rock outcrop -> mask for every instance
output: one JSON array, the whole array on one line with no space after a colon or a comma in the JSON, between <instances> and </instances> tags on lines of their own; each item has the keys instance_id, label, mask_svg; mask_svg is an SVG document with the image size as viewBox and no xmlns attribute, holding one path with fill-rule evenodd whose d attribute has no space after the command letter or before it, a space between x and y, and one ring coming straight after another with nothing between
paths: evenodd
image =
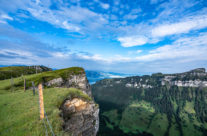
<instances>
[{"instance_id":1,"label":"rock outcrop","mask_svg":"<svg viewBox=\"0 0 207 136\"><path fill-rule=\"evenodd\" d=\"M184 87L207 87L207 73L206 73L204 68L199 68L187 72L174 74L163 74L161 73L157 74L153 74L153 77L160 75L159 80L161 81L161 85L163 86L166 85ZM145 88L143 89L149 88L153 88L154 86L155 85L151 83L150 84L149 79L143 79L140 77L141 78L132 77L131 80L126 80L125 87L130 88ZM110 83L110 82L103 86L104 87L112 86L114 85ZM121 81L115 81L116 84L123 82L123 81L119 80Z\"/></svg>"},{"instance_id":2,"label":"rock outcrop","mask_svg":"<svg viewBox=\"0 0 207 136\"><path fill-rule=\"evenodd\" d=\"M204 68L197 68L199 69L195 69L188 72L176 74L172 74L164 75L164 77L161 81L161 84L164 85L178 86L183 87L207 87L207 73L206 73Z\"/></svg>"},{"instance_id":3,"label":"rock outcrop","mask_svg":"<svg viewBox=\"0 0 207 136\"><path fill-rule=\"evenodd\" d=\"M61 77L53 79L43 84L46 86L49 87L64 87L71 88L71 87L79 89L83 91L83 92L91 97L91 90L90 85L86 77L85 73L81 73L83 74L77 74L71 75L65 79L64 79Z\"/></svg>"},{"instance_id":4,"label":"rock outcrop","mask_svg":"<svg viewBox=\"0 0 207 136\"><path fill-rule=\"evenodd\" d=\"M65 132L64 136L65 135L74 136L96 136L99 126L99 108L97 104L95 104L95 103L91 97L91 89L90 84L89 84L84 71L78 73L70 72L73 74L67 74L67 72L64 73L64 76L58 77L59 78L54 78L44 83L45 86L50 87L72 88L74 88L78 89L79 93L77 93L77 96L71 96L69 95L64 101L60 107L61 113L61 115L63 119L63 129ZM83 94L87 98L81 98Z\"/></svg>"},{"instance_id":5,"label":"rock outcrop","mask_svg":"<svg viewBox=\"0 0 207 136\"><path fill-rule=\"evenodd\" d=\"M85 101L79 98L72 98L74 99L69 99L65 100L65 101L61 107L62 112L64 121L63 127L67 134L74 136L96 136L99 126L99 109L97 105L92 101Z\"/></svg>"}]
</instances>

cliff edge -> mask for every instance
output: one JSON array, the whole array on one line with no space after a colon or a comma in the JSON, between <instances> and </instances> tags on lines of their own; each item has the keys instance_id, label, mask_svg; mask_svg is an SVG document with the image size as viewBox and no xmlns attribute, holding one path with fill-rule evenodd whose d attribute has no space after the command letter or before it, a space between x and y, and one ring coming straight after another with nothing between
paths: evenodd
<instances>
[{"instance_id":1,"label":"cliff edge","mask_svg":"<svg viewBox=\"0 0 207 136\"><path fill-rule=\"evenodd\" d=\"M61 117L64 119L63 126L63 130L65 131L65 135L80 136L96 136L99 126L99 108L97 104L92 100L91 93L91 88L89 83L86 77L85 71L81 68L77 68L75 69L78 69L78 71L70 72L72 71L62 70L56 72L60 74L60 76L44 82L45 87L50 87L71 88L75 88L79 90L80 91L75 93L77 94L69 95L60 106L61 113ZM75 68L73 68L72 67L73 71Z\"/></svg>"}]
</instances>

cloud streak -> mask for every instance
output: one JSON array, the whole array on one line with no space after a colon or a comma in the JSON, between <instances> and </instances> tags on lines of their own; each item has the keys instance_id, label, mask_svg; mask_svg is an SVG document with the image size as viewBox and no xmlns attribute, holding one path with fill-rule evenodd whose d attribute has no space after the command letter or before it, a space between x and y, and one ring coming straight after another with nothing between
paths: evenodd
<instances>
[{"instance_id":1,"label":"cloud streak","mask_svg":"<svg viewBox=\"0 0 207 136\"><path fill-rule=\"evenodd\" d=\"M196 61L203 60L207 60L207 53L206 55L207 49L207 33L203 33L198 36L185 38L180 38L174 42L170 45L166 45L150 51L149 54L137 57L136 58L137 61L147 61L164 60L168 60L172 59L179 60L181 59L186 60L198 60Z\"/></svg>"},{"instance_id":2,"label":"cloud streak","mask_svg":"<svg viewBox=\"0 0 207 136\"><path fill-rule=\"evenodd\" d=\"M146 37L140 36L129 36L127 37L120 37L119 36L118 41L120 41L122 46L125 47L130 47L142 45L147 43L148 39Z\"/></svg>"},{"instance_id":3,"label":"cloud streak","mask_svg":"<svg viewBox=\"0 0 207 136\"><path fill-rule=\"evenodd\" d=\"M201 29L207 27L207 15L204 15L200 16L196 16L190 17L184 21L179 22L170 24L159 25L161 26L155 27L152 31L152 36L155 37L162 37L170 35L186 33L191 32L189 31L194 30Z\"/></svg>"}]
</instances>

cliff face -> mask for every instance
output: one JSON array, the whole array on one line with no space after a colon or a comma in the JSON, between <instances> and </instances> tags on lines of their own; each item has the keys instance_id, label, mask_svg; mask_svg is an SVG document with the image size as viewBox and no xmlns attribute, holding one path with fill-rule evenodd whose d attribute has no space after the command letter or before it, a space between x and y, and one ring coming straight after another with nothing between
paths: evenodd
<instances>
[{"instance_id":1,"label":"cliff face","mask_svg":"<svg viewBox=\"0 0 207 136\"><path fill-rule=\"evenodd\" d=\"M90 100L87 100L80 97L80 93L75 96L71 96L65 99L60 108L61 112L61 116L62 116L64 121L63 124L63 128L65 132L65 135L74 136L96 136L99 126L99 109L97 104L92 100L91 95L91 88L86 77L85 72L81 72L78 74L69 74L68 76L64 76L56 78L55 78L44 83L45 86L50 87L72 88L76 88L80 90L85 94L89 96Z\"/></svg>"},{"instance_id":2,"label":"cliff face","mask_svg":"<svg viewBox=\"0 0 207 136\"><path fill-rule=\"evenodd\" d=\"M97 105L93 102L84 101L84 100L78 98L75 98L71 99L66 99L61 108L62 110L63 117L64 121L63 127L66 132L70 135L75 136L96 136L99 126L99 109Z\"/></svg>"},{"instance_id":3,"label":"cliff face","mask_svg":"<svg viewBox=\"0 0 207 136\"><path fill-rule=\"evenodd\" d=\"M164 75L163 79L162 77L162 83L160 84L164 85L168 85L168 84L172 86L176 86L185 87L207 87L207 81L206 76L207 78L207 73L206 73L204 68L197 68L199 69L192 70L188 72L176 74L168 74Z\"/></svg>"},{"instance_id":4,"label":"cliff face","mask_svg":"<svg viewBox=\"0 0 207 136\"><path fill-rule=\"evenodd\" d=\"M83 92L91 97L91 90L90 85L86 77L85 73L80 73L82 74L72 74L67 77L64 79L61 77L55 78L45 83L44 82L45 86L52 87L64 87L69 88L71 87L79 89L83 91Z\"/></svg>"},{"instance_id":5,"label":"cliff face","mask_svg":"<svg viewBox=\"0 0 207 136\"><path fill-rule=\"evenodd\" d=\"M206 73L204 68L197 68L199 69L192 70L188 72L176 74L164 74L158 73L161 75L156 74L152 75L156 78L158 78L160 79L155 82L157 82L161 81L161 85L163 86L168 85L172 86L187 87L207 87L207 73ZM138 81L136 77L135 76L134 80L132 76L131 81L128 81L125 85L126 87L137 88L151 88L155 87L151 82L150 84L150 80L147 78L145 78L150 76L147 76L143 78L141 76L139 80ZM116 81L116 83L122 82L120 81Z\"/></svg>"},{"instance_id":6,"label":"cliff face","mask_svg":"<svg viewBox=\"0 0 207 136\"><path fill-rule=\"evenodd\" d=\"M188 72L175 74L165 74L159 73L150 75L123 78L107 79L96 82L96 84L92 85L92 93L95 100L100 106L100 129L99 131L100 135L129 135L134 136L138 135L143 136L149 135L158 136L190 136L202 136L207 135L207 74L203 68L199 68Z\"/></svg>"}]
</instances>

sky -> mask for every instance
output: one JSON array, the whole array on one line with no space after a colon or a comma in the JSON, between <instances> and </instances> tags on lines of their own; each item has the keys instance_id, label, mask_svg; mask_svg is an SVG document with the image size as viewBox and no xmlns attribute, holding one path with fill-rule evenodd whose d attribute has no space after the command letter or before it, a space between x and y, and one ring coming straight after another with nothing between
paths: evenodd
<instances>
[{"instance_id":1,"label":"sky","mask_svg":"<svg viewBox=\"0 0 207 136\"><path fill-rule=\"evenodd\" d=\"M160 72L165 73L173 73L182 72L201 67L207 68L207 0L30 0L0 0L0 65L43 65L58 69L75 66L79 66L89 70L107 71L114 72L140 74Z\"/></svg>"}]
</instances>

